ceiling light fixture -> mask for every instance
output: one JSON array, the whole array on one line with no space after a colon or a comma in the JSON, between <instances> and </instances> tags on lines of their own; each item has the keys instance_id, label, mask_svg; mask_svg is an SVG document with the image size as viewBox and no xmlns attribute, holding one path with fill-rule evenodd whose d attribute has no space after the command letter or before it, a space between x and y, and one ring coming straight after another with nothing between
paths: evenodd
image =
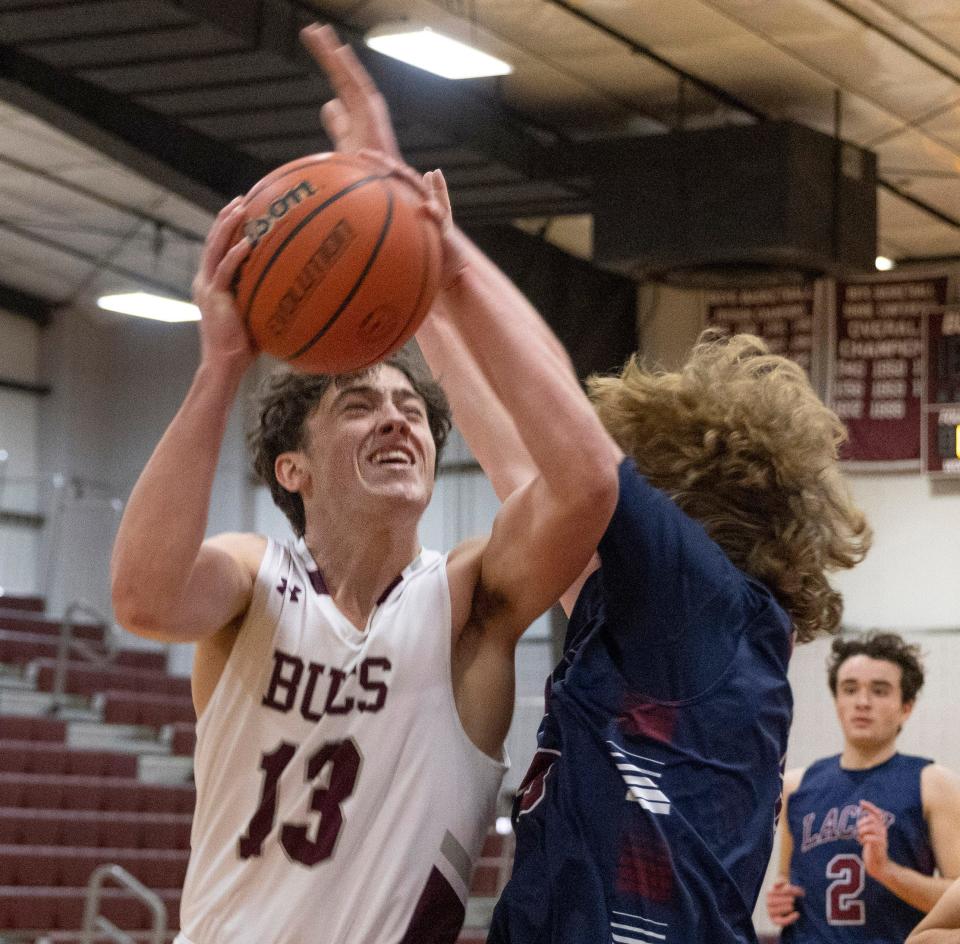
<instances>
[{"instance_id":1,"label":"ceiling light fixture","mask_svg":"<svg viewBox=\"0 0 960 944\"><path fill-rule=\"evenodd\" d=\"M171 323L194 321L200 320L200 310L194 305L183 301L138 291L134 292L101 296L97 303L100 308L133 316Z\"/></svg>"},{"instance_id":2,"label":"ceiling light fixture","mask_svg":"<svg viewBox=\"0 0 960 944\"><path fill-rule=\"evenodd\" d=\"M485 77L509 74L513 70L509 64L497 58L428 28L406 23L394 23L377 26L365 35L365 45L383 54L449 79L461 79Z\"/></svg>"},{"instance_id":3,"label":"ceiling light fixture","mask_svg":"<svg viewBox=\"0 0 960 944\"><path fill-rule=\"evenodd\" d=\"M875 268L879 271L889 271L895 267L895 261L885 256L877 256L875 260Z\"/></svg>"}]
</instances>

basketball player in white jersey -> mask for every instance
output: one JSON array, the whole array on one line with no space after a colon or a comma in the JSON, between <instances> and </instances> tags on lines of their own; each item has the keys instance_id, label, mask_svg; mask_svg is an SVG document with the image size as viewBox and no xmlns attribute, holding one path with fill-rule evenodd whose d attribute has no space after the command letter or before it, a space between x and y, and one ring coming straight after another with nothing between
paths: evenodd
<instances>
[{"instance_id":1,"label":"basketball player in white jersey","mask_svg":"<svg viewBox=\"0 0 960 944\"><path fill-rule=\"evenodd\" d=\"M441 555L421 548L416 529L432 493L438 448L450 422L440 390L401 358L345 378L290 375L275 381L264 399L255 440L258 467L293 526L295 538L279 543L254 534L225 534L204 540L211 488L227 417L239 386L255 356L228 289L247 245L230 245L242 212L237 200L224 209L208 236L193 290L201 312L201 361L192 386L133 490L117 536L112 566L114 610L127 629L152 639L197 643L192 689L198 717L196 761L197 805L177 944L453 944L463 920L471 867L493 814L514 698L514 649L523 630L558 598L586 565L616 505L619 453L567 372L559 371L543 339L518 334L520 294L502 292L503 275L466 248L443 212L445 190L438 174L431 179L439 197L426 210L444 223L442 297L461 315L473 358L515 417L525 448L543 470L502 505L489 535Z\"/></svg>"}]
</instances>

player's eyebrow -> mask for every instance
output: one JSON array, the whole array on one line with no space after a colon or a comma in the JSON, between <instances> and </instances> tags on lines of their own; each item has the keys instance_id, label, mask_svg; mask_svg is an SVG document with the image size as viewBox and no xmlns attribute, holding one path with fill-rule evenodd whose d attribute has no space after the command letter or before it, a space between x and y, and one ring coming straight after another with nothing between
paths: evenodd
<instances>
[{"instance_id":1,"label":"player's eyebrow","mask_svg":"<svg viewBox=\"0 0 960 944\"><path fill-rule=\"evenodd\" d=\"M406 402L410 400L415 400L418 404L425 405L424 399L412 389L406 388L399 388L392 391L392 397L395 402Z\"/></svg>"},{"instance_id":2,"label":"player's eyebrow","mask_svg":"<svg viewBox=\"0 0 960 944\"><path fill-rule=\"evenodd\" d=\"M373 398L379 397L379 390L368 384L361 384L357 383L341 388L330 405L334 407L343 399L351 395L357 394Z\"/></svg>"}]
</instances>

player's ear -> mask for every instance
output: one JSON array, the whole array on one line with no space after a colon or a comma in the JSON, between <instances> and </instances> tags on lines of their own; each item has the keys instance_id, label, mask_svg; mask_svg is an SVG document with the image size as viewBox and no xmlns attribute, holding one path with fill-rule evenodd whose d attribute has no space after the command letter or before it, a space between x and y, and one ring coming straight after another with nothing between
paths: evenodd
<instances>
[{"instance_id":1,"label":"player's ear","mask_svg":"<svg viewBox=\"0 0 960 944\"><path fill-rule=\"evenodd\" d=\"M274 471L277 482L290 493L300 493L307 474L302 453L295 451L288 451L278 455L275 461Z\"/></svg>"}]
</instances>

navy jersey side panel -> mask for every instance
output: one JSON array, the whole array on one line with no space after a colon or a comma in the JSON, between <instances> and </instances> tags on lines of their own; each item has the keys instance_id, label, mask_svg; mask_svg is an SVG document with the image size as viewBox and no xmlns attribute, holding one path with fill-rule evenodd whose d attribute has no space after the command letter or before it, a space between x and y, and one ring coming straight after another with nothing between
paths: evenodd
<instances>
[{"instance_id":1,"label":"navy jersey side panel","mask_svg":"<svg viewBox=\"0 0 960 944\"><path fill-rule=\"evenodd\" d=\"M636 940L676 943L746 944L756 941L750 919L770 853L792 702L786 676L790 647L790 621L766 589L737 570L703 530L625 461L620 472L620 501L600 547L601 569L586 582L571 616L565 655L547 684L547 711L538 736L539 750L519 792L513 813L518 842L513 875L496 909L489 940L498 944L568 944Z\"/></svg>"},{"instance_id":2,"label":"navy jersey side panel","mask_svg":"<svg viewBox=\"0 0 960 944\"><path fill-rule=\"evenodd\" d=\"M783 941L795 944L829 941L838 944L879 944L903 940L924 915L866 875L855 830L862 800L870 801L884 810L888 831L888 853L891 860L925 874L932 874L935 864L922 806L921 772L930 760L896 753L889 761L867 770L846 770L840 767L839 755L818 761L809 767L788 803L788 822L794 845L791 867L791 881L805 889L805 895L796 900L801 919L784 931Z\"/></svg>"}]
</instances>

